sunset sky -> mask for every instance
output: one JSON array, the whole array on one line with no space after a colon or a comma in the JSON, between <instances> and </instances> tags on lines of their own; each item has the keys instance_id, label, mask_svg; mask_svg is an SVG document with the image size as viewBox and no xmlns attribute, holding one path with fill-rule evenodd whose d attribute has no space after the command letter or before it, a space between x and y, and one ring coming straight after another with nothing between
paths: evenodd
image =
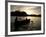
<instances>
[{"instance_id":1,"label":"sunset sky","mask_svg":"<svg viewBox=\"0 0 46 37\"><path fill-rule=\"evenodd\" d=\"M36 14L37 15L41 14L41 7L39 6L21 6L17 5L19 6L15 5L11 5L11 11L17 11L15 10L24 11L28 14L31 15L32 14Z\"/></svg>"}]
</instances>

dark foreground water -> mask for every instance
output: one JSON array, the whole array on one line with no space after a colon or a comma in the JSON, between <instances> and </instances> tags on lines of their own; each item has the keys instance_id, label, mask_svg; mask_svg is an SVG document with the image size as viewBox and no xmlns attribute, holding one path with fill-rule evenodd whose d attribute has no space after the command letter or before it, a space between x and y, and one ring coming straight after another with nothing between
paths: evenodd
<instances>
[{"instance_id":1,"label":"dark foreground water","mask_svg":"<svg viewBox=\"0 0 46 37\"><path fill-rule=\"evenodd\" d=\"M30 22L28 26L30 26L26 28L28 29L25 29L20 27L20 31L27 31L31 30L29 31L36 30L41 30L41 17L36 17L28 16L24 18L25 17L20 17L24 19L26 18L31 20L30 21ZM14 24L15 22L16 16L11 16L11 31L16 31L15 28Z\"/></svg>"}]
</instances>

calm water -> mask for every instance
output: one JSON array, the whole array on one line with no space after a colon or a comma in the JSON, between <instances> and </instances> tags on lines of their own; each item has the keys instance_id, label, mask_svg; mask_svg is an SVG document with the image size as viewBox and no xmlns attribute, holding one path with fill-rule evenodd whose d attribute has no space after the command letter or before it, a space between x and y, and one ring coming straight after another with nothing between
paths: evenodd
<instances>
[{"instance_id":1,"label":"calm water","mask_svg":"<svg viewBox=\"0 0 46 37\"><path fill-rule=\"evenodd\" d=\"M32 30L41 30L41 17L34 17L29 16L25 17L25 18L30 19L31 22L32 20L32 25L31 23ZM14 26L13 25L15 21L16 17L17 16L11 16L11 24L12 28L10 29L14 30ZM24 17L21 17L23 18L24 18Z\"/></svg>"},{"instance_id":2,"label":"calm water","mask_svg":"<svg viewBox=\"0 0 46 37\"><path fill-rule=\"evenodd\" d=\"M32 22L33 20L32 29L36 30L34 29L39 30L41 29L41 17L26 17L29 18L31 19Z\"/></svg>"}]
</instances>

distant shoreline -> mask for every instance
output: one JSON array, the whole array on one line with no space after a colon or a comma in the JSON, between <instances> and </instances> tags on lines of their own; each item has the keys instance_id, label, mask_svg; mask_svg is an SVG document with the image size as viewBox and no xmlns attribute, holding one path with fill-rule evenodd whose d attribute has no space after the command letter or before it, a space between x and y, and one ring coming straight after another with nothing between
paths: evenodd
<instances>
[{"instance_id":1,"label":"distant shoreline","mask_svg":"<svg viewBox=\"0 0 46 37\"><path fill-rule=\"evenodd\" d=\"M16 12L11 12L11 16L28 16L37 17L41 17L41 14L36 15L38 14L30 14L30 15L25 12L15 11Z\"/></svg>"}]
</instances>

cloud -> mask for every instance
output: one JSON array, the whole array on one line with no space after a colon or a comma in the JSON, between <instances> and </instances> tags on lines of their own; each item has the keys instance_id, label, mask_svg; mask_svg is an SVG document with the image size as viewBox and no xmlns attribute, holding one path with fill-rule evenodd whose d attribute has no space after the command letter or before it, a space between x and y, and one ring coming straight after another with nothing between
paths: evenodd
<instances>
[{"instance_id":1,"label":"cloud","mask_svg":"<svg viewBox=\"0 0 46 37\"><path fill-rule=\"evenodd\" d=\"M41 7L39 6L21 6L15 5L11 5L11 11L17 11L15 10L24 11L28 14L41 14Z\"/></svg>"}]
</instances>

